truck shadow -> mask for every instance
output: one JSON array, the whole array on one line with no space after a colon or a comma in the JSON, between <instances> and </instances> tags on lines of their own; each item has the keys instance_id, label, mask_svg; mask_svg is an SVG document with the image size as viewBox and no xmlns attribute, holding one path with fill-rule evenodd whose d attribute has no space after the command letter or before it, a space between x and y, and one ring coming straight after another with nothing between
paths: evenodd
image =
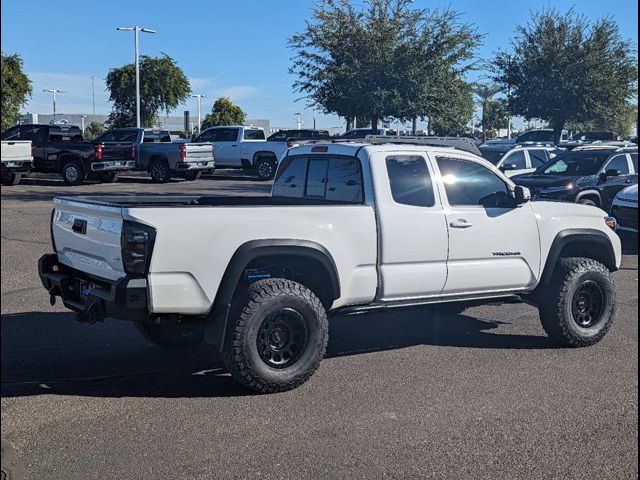
<instances>
[{"instance_id":1,"label":"truck shadow","mask_svg":"<svg viewBox=\"0 0 640 480\"><path fill-rule=\"evenodd\" d=\"M70 313L50 312L32 312L1 315L2 343L1 354L2 398L48 394L109 397L222 397L252 395L253 393L237 385L223 370L216 347L202 345L188 350L170 351L148 344L129 322L108 321L97 325L78 324ZM414 309L390 313L335 317L330 320L330 341L327 357L338 357L421 345L489 349L538 349L555 348L546 337L498 334L490 332L500 326L501 322L483 320L464 315L457 316L441 315L425 309Z\"/></svg>"}]
</instances>

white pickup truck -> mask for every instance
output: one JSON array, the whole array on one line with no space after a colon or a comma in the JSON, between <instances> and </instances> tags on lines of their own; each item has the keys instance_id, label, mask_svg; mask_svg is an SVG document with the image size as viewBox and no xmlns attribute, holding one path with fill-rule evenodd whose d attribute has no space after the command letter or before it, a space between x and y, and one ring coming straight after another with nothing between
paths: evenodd
<instances>
[{"instance_id":1,"label":"white pickup truck","mask_svg":"<svg viewBox=\"0 0 640 480\"><path fill-rule=\"evenodd\" d=\"M256 173L259 178L265 180L271 179L275 174L278 162L286 152L293 145L286 142L267 141L263 128L242 126L219 126L206 129L192 140L197 143L210 142L215 145L216 163L216 168L241 168Z\"/></svg>"},{"instance_id":2,"label":"white pickup truck","mask_svg":"<svg viewBox=\"0 0 640 480\"><path fill-rule=\"evenodd\" d=\"M20 141L16 140L6 141L1 142L0 160L1 168L1 181L2 185L17 185L20 181L22 175L31 171L33 162L32 149L31 141Z\"/></svg>"},{"instance_id":3,"label":"white pickup truck","mask_svg":"<svg viewBox=\"0 0 640 480\"><path fill-rule=\"evenodd\" d=\"M85 322L114 318L132 320L150 341L166 347L190 346L204 340L219 346L226 367L241 384L264 393L292 389L307 380L318 367L324 355L328 337L327 313L358 313L408 306L443 304L454 310L484 303L524 301L539 307L544 330L559 344L577 347L596 343L608 332L614 319L616 297L611 273L621 266L621 244L612 219L595 207L553 202L531 202L527 188L517 186L490 163L473 154L455 148L389 143L374 138L365 143L319 143L293 148L279 164L271 197L144 196L55 198L51 229L54 251L39 260L39 275L53 303L58 297Z\"/></svg>"}]
</instances>

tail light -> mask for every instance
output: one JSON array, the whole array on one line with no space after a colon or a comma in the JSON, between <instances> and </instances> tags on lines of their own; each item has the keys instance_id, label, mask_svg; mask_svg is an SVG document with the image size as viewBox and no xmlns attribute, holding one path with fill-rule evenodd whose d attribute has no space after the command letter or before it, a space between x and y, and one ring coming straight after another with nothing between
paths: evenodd
<instances>
[{"instance_id":1,"label":"tail light","mask_svg":"<svg viewBox=\"0 0 640 480\"><path fill-rule=\"evenodd\" d=\"M31 154L32 158L35 158L35 147L32 143L31 148Z\"/></svg>"},{"instance_id":2,"label":"tail light","mask_svg":"<svg viewBox=\"0 0 640 480\"><path fill-rule=\"evenodd\" d=\"M145 275L148 271L156 233L155 229L138 223L127 221L123 222L121 241L121 247L122 259L125 271L127 274L136 276Z\"/></svg>"},{"instance_id":3,"label":"tail light","mask_svg":"<svg viewBox=\"0 0 640 480\"><path fill-rule=\"evenodd\" d=\"M136 146L134 145L131 146L130 156L132 160L135 160L136 156Z\"/></svg>"},{"instance_id":4,"label":"tail light","mask_svg":"<svg viewBox=\"0 0 640 480\"><path fill-rule=\"evenodd\" d=\"M215 144L212 144L212 154L215 159Z\"/></svg>"},{"instance_id":5,"label":"tail light","mask_svg":"<svg viewBox=\"0 0 640 480\"><path fill-rule=\"evenodd\" d=\"M95 158L98 160L102 160L103 157L102 144L98 144L94 146L94 148Z\"/></svg>"},{"instance_id":6,"label":"tail light","mask_svg":"<svg viewBox=\"0 0 640 480\"><path fill-rule=\"evenodd\" d=\"M187 148L185 144L181 144L180 147L180 159L184 161L186 159L187 155Z\"/></svg>"},{"instance_id":7,"label":"tail light","mask_svg":"<svg viewBox=\"0 0 640 480\"><path fill-rule=\"evenodd\" d=\"M57 249L55 241L54 232L53 228L54 224L56 209L55 211L55 207L51 212L50 223L50 233L51 241L54 252L57 252Z\"/></svg>"}]
</instances>

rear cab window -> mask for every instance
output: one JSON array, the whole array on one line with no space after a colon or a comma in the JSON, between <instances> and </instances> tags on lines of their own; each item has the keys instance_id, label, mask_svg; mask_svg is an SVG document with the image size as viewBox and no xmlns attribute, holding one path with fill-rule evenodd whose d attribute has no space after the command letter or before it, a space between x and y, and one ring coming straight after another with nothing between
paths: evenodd
<instances>
[{"instance_id":1,"label":"rear cab window","mask_svg":"<svg viewBox=\"0 0 640 480\"><path fill-rule=\"evenodd\" d=\"M266 139L265 135L264 130L258 129L245 129L244 132L244 140L264 140Z\"/></svg>"},{"instance_id":2,"label":"rear cab window","mask_svg":"<svg viewBox=\"0 0 640 480\"><path fill-rule=\"evenodd\" d=\"M361 204L364 200L362 169L359 160L354 157L332 156L333 155L321 156L312 156L288 157L281 162L275 177L272 196L276 197L299 198L322 200L339 203Z\"/></svg>"},{"instance_id":3,"label":"rear cab window","mask_svg":"<svg viewBox=\"0 0 640 480\"><path fill-rule=\"evenodd\" d=\"M386 158L386 165L390 183L390 187L393 199L396 203L405 205L423 207L433 207L435 204L435 197L432 178L427 167L425 159L421 156L417 155L391 155Z\"/></svg>"}]
</instances>

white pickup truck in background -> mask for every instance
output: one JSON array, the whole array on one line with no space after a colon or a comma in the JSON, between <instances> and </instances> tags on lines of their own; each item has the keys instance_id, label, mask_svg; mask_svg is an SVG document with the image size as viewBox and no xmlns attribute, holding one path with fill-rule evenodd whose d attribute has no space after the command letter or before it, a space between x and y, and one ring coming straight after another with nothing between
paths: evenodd
<instances>
[{"instance_id":1,"label":"white pickup truck in background","mask_svg":"<svg viewBox=\"0 0 640 480\"><path fill-rule=\"evenodd\" d=\"M3 185L15 185L19 183L22 175L31 171L33 162L32 149L32 145L31 141L24 141L14 140L6 141L2 140L1 145L0 159L1 161L1 181Z\"/></svg>"},{"instance_id":2,"label":"white pickup truck in background","mask_svg":"<svg viewBox=\"0 0 640 480\"><path fill-rule=\"evenodd\" d=\"M58 296L83 321L93 322L109 318L133 320L148 339L162 346L191 346L204 340L219 346L226 367L240 383L263 393L292 389L310 378L324 356L328 338L327 312L358 313L407 306L446 304L453 310L484 303L526 302L539 308L542 325L551 338L562 345L577 347L595 344L608 332L614 319L616 296L611 273L621 267L621 241L614 231L616 222L596 207L558 202L531 202L528 189L516 185L493 165L469 152L473 148L457 140L463 150L432 145L447 139L424 139L424 143L400 138L376 137L361 143L318 143L292 148L279 163L271 197L143 196L55 198L51 229L54 251L39 260L39 275L53 303Z\"/></svg>"},{"instance_id":3,"label":"white pickup truck in background","mask_svg":"<svg viewBox=\"0 0 640 480\"><path fill-rule=\"evenodd\" d=\"M277 167L277 163L292 145L285 142L267 141L265 133L262 128L242 126L219 126L206 129L192 140L197 143L210 142L215 145L215 157L216 168L243 168L255 173L261 179L267 180L273 178Z\"/></svg>"}]
</instances>

